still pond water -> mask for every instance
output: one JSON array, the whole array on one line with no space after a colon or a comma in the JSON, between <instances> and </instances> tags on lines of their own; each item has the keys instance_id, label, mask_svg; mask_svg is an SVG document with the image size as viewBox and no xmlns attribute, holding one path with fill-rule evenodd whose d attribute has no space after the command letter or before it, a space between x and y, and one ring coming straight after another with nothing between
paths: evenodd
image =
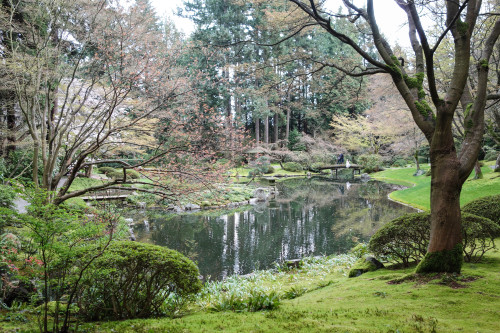
<instances>
[{"instance_id":1,"label":"still pond water","mask_svg":"<svg viewBox=\"0 0 500 333\"><path fill-rule=\"evenodd\" d=\"M180 251L198 264L201 274L206 278L218 280L233 274L247 274L257 269L265 269L273 267L276 262L313 255L325 255L345 253L359 241L367 241L380 226L394 218L413 210L407 207L388 200L386 195L400 187L374 181L365 183L352 181L342 182L321 178L292 179L276 184L279 194L275 199L256 206L249 206L247 210L229 213L222 211L176 215L156 210L140 210L124 212L124 217L132 217L136 223L135 232L138 241L152 243Z\"/></svg>"}]
</instances>

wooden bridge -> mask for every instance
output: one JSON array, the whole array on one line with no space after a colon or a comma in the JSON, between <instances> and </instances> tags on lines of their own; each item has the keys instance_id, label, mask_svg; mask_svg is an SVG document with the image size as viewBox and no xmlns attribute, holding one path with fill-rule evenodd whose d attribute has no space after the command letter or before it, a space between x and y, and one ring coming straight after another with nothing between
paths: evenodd
<instances>
[{"instance_id":1,"label":"wooden bridge","mask_svg":"<svg viewBox=\"0 0 500 333\"><path fill-rule=\"evenodd\" d=\"M79 197L85 201L92 201L113 200L125 200L131 193L131 191L125 190L110 190L106 191L103 191L95 192L86 196Z\"/></svg>"},{"instance_id":2,"label":"wooden bridge","mask_svg":"<svg viewBox=\"0 0 500 333\"><path fill-rule=\"evenodd\" d=\"M348 168L345 164L336 164L334 165L327 165L320 167L314 169L316 170L309 170L311 171L315 171L328 170L335 170L335 176L337 177L338 170L343 169L352 169L353 177L354 177L356 170L360 175L363 168L363 166L356 164L350 164Z\"/></svg>"}]
</instances>

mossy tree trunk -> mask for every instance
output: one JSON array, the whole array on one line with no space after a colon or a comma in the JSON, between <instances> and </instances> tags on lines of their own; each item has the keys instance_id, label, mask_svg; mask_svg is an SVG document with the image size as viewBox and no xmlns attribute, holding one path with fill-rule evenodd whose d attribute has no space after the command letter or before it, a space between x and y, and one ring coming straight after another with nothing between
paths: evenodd
<instances>
[{"instance_id":1,"label":"mossy tree trunk","mask_svg":"<svg viewBox=\"0 0 500 333\"><path fill-rule=\"evenodd\" d=\"M476 161L474 168L475 174L474 179L483 179L483 175L479 161Z\"/></svg>"}]
</instances>

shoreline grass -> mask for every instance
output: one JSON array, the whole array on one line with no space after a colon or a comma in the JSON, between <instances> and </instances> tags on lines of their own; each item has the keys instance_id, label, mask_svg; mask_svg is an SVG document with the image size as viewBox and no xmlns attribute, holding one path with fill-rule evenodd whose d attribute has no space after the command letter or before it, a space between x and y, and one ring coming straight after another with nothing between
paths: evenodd
<instances>
[{"instance_id":1,"label":"shoreline grass","mask_svg":"<svg viewBox=\"0 0 500 333\"><path fill-rule=\"evenodd\" d=\"M419 176L413 176L416 168L393 168L372 174L373 179L404 186L408 186L409 188L392 192L389 196L392 200L426 211L430 211L430 177L425 175ZM500 174L493 172L490 166L494 164L494 162L487 162L482 168L484 179L473 179L474 173L472 172L468 179L464 184L461 194L461 206L462 206L475 199L500 193ZM425 166L421 169L428 170L429 166Z\"/></svg>"}]
</instances>

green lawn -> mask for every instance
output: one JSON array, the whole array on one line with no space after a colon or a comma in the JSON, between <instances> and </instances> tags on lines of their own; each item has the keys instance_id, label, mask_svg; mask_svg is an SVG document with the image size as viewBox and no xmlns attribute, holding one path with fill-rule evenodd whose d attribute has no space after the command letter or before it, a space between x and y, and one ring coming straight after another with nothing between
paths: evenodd
<instances>
[{"instance_id":1,"label":"green lawn","mask_svg":"<svg viewBox=\"0 0 500 333\"><path fill-rule=\"evenodd\" d=\"M407 189L393 192L389 195L393 200L407 204L423 210L430 210L430 177L424 175L416 177L414 176L415 168L397 168L395 169L390 169L371 175L376 179L410 187ZM476 180L472 179L474 175L473 172L462 188L461 198L461 206L477 198L496 194L500 194L500 173L494 173L490 166L495 162L487 162L482 169L484 178ZM424 169L427 170L429 166L425 166Z\"/></svg>"}]
</instances>

